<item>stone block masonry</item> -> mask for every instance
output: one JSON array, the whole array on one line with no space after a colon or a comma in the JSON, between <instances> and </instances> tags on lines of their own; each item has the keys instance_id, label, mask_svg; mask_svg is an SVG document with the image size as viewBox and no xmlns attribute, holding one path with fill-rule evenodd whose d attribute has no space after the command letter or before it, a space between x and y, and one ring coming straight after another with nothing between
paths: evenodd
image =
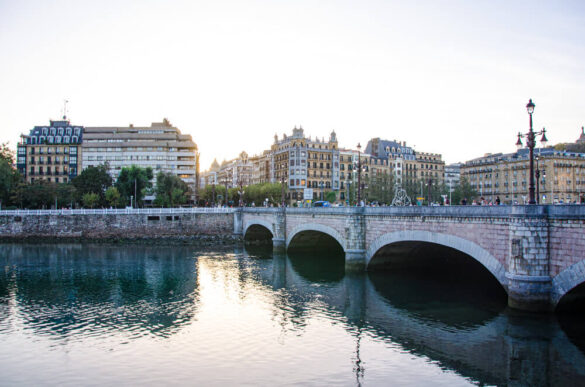
<instances>
[{"instance_id":1,"label":"stone block masonry","mask_svg":"<svg viewBox=\"0 0 585 387\"><path fill-rule=\"evenodd\" d=\"M32 241L37 240L71 239L92 240L145 239L170 238L187 238L194 239L214 236L217 239L241 239L240 235L234 238L234 218L233 211L217 212L187 212L181 209L175 211L169 210L160 211L138 210L125 211L121 210L105 210L100 212L72 211L55 212L51 214L45 214L41 212L21 212L13 214L0 213L0 239L5 240L17 240L24 239Z\"/></svg>"}]
</instances>

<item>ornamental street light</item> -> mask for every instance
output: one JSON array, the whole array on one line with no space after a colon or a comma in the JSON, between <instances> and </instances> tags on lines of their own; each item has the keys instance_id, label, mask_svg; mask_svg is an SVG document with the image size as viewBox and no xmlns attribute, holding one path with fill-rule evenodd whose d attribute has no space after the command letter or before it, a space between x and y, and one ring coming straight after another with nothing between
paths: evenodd
<instances>
[{"instance_id":1,"label":"ornamental street light","mask_svg":"<svg viewBox=\"0 0 585 387\"><path fill-rule=\"evenodd\" d=\"M285 180L284 173L281 178L281 207L284 208L286 204L285 203L285 190L284 183L285 185Z\"/></svg>"},{"instance_id":2,"label":"ornamental street light","mask_svg":"<svg viewBox=\"0 0 585 387\"><path fill-rule=\"evenodd\" d=\"M360 150L361 152L361 146L359 142L357 146L358 152L358 187L357 200L358 206L361 206L361 155Z\"/></svg>"},{"instance_id":3,"label":"ornamental street light","mask_svg":"<svg viewBox=\"0 0 585 387\"><path fill-rule=\"evenodd\" d=\"M539 156L537 156L536 159L536 169L535 173L536 179L536 204L540 204L540 174L541 172L539 166Z\"/></svg>"},{"instance_id":4,"label":"ornamental street light","mask_svg":"<svg viewBox=\"0 0 585 387\"><path fill-rule=\"evenodd\" d=\"M534 166L534 148L536 144L535 139L535 135L542 135L540 142L545 146L547 141L545 128L538 132L533 132L533 126L532 115L534 111L535 105L530 98L528 105L526 106L529 117L529 131L526 133L518 133L518 140L516 144L519 149L523 146L521 138L526 137L526 145L529 150L529 199L528 204L536 204L535 195Z\"/></svg>"}]
</instances>

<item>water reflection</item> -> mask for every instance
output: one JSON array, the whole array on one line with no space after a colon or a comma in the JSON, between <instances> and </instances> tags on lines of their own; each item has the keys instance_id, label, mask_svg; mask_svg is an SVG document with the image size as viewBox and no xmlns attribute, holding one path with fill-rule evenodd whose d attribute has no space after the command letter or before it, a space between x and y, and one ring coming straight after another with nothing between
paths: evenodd
<instances>
[{"instance_id":1,"label":"water reflection","mask_svg":"<svg viewBox=\"0 0 585 387\"><path fill-rule=\"evenodd\" d=\"M414 358L438 368L446 375L454 374L461 383L508 385L579 384L585 375L585 358L582 341L568 339L554 316L533 316L509 311L500 300L474 288L449 287L440 282L403 272L344 274L342 259L323 255L286 256L261 248L249 247L223 251L196 250L192 247L76 245L0 245L0 341L22 332L34 339L48 337L64 345L74 342L85 343L89 338L120 337L129 342L148 341L149 351L137 350L131 355L144 364L150 363L153 351L161 351L168 356L179 352L188 364L202 362L210 375L201 367L187 367L176 358L161 370L161 380L212 382L219 377L227 384L244 383L275 384L377 384L395 380L408 384L436 383L450 385L453 379L431 379L418 368L397 369L395 365ZM583 335L583 325L572 324L573 336ZM252 370L243 374L239 366ZM165 342L164 346L156 345L157 340ZM126 382L137 384L135 379Z\"/></svg>"},{"instance_id":2,"label":"water reflection","mask_svg":"<svg viewBox=\"0 0 585 387\"><path fill-rule=\"evenodd\" d=\"M119 332L122 326L129 338L142 336L146 334L165 337L176 332L193 318L196 312L197 301L195 261L183 259L187 250L179 248L134 246L130 248L99 245L79 245L55 246L33 245L26 246L6 245L0 247L0 262L5 271L0 278L0 303L4 306L13 305L12 317L8 312L0 325L0 333L11 329L10 317L21 320L25 330L32 330L38 335L51 335L70 338L106 335Z\"/></svg>"}]
</instances>

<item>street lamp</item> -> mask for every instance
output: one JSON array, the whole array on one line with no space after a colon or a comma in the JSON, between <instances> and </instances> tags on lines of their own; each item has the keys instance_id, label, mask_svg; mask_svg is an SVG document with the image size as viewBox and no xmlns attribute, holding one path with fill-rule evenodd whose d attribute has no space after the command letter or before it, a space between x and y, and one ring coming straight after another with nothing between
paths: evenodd
<instances>
[{"instance_id":1,"label":"street lamp","mask_svg":"<svg viewBox=\"0 0 585 387\"><path fill-rule=\"evenodd\" d=\"M540 204L540 172L541 172L539 168L539 156L537 156L536 159L536 169L535 173L536 179L536 204Z\"/></svg>"},{"instance_id":2,"label":"street lamp","mask_svg":"<svg viewBox=\"0 0 585 387\"><path fill-rule=\"evenodd\" d=\"M528 104L526 106L529 117L529 132L525 133L518 133L518 140L516 144L519 149L523 146L521 138L526 137L526 145L529 149L529 199L528 204L536 204L535 195L534 168L534 159L535 135L542 135L541 140L540 140L544 147L547 141L545 128L538 132L533 132L533 126L532 115L534 111L535 104L530 99Z\"/></svg>"},{"instance_id":3,"label":"street lamp","mask_svg":"<svg viewBox=\"0 0 585 387\"><path fill-rule=\"evenodd\" d=\"M357 200L358 206L361 206L361 155L360 150L361 152L361 146L359 142L357 146L358 152L358 189Z\"/></svg>"},{"instance_id":4,"label":"street lamp","mask_svg":"<svg viewBox=\"0 0 585 387\"><path fill-rule=\"evenodd\" d=\"M320 200L323 201L323 185L324 187L323 181L321 181L319 182L320 190Z\"/></svg>"},{"instance_id":5,"label":"street lamp","mask_svg":"<svg viewBox=\"0 0 585 387\"><path fill-rule=\"evenodd\" d=\"M284 173L281 177L281 207L284 208L285 206L285 187L284 189L285 180Z\"/></svg>"},{"instance_id":6,"label":"street lamp","mask_svg":"<svg viewBox=\"0 0 585 387\"><path fill-rule=\"evenodd\" d=\"M433 179L429 178L428 183L428 206L432 205L431 204L431 190L432 180Z\"/></svg>"},{"instance_id":7,"label":"street lamp","mask_svg":"<svg viewBox=\"0 0 585 387\"><path fill-rule=\"evenodd\" d=\"M215 207L216 198L215 181L212 185L212 207Z\"/></svg>"}]
</instances>

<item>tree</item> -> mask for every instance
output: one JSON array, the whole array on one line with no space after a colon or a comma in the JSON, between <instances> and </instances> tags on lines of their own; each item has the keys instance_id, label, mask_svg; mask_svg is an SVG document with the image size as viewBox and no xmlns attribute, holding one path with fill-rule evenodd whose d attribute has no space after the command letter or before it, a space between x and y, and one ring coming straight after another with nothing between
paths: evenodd
<instances>
[{"instance_id":1,"label":"tree","mask_svg":"<svg viewBox=\"0 0 585 387\"><path fill-rule=\"evenodd\" d=\"M337 196L335 192L334 191L330 191L325 194L325 200L333 203L334 202L337 200Z\"/></svg>"},{"instance_id":2,"label":"tree","mask_svg":"<svg viewBox=\"0 0 585 387\"><path fill-rule=\"evenodd\" d=\"M183 204L187 202L187 195L189 191L189 187L181 178L171 173L159 172L157 176L155 192L156 192L156 198L154 202L155 206L168 207L172 207Z\"/></svg>"},{"instance_id":3,"label":"tree","mask_svg":"<svg viewBox=\"0 0 585 387\"><path fill-rule=\"evenodd\" d=\"M100 199L98 194L94 193L87 193L82 196L82 202L84 206L85 207L94 208L98 203Z\"/></svg>"},{"instance_id":4,"label":"tree","mask_svg":"<svg viewBox=\"0 0 585 387\"><path fill-rule=\"evenodd\" d=\"M0 158L0 209L14 203L11 200L13 191L15 190L22 178L20 174L17 170L13 168L11 163L6 159L2 155Z\"/></svg>"},{"instance_id":5,"label":"tree","mask_svg":"<svg viewBox=\"0 0 585 387\"><path fill-rule=\"evenodd\" d=\"M466 178L462 177L459 182L459 183L454 189L451 195L452 199L452 204L460 204L463 199L466 199L468 204L471 204L471 201L478 196L478 192L472 188L470 184Z\"/></svg>"},{"instance_id":6,"label":"tree","mask_svg":"<svg viewBox=\"0 0 585 387\"><path fill-rule=\"evenodd\" d=\"M394 177L390 174L386 174L380 173L375 176L370 176L364 179L364 183L367 187L367 189L364 189L364 196L370 202L374 201L378 201L380 203L390 204L392 202L394 187Z\"/></svg>"},{"instance_id":7,"label":"tree","mask_svg":"<svg viewBox=\"0 0 585 387\"><path fill-rule=\"evenodd\" d=\"M106 164L95 166L90 166L85 169L76 177L72 180L72 184L75 186L79 198L80 198L87 193L93 193L97 194L101 203L105 205L105 192L112 184L112 179L108 172L108 168Z\"/></svg>"},{"instance_id":8,"label":"tree","mask_svg":"<svg viewBox=\"0 0 585 387\"><path fill-rule=\"evenodd\" d=\"M122 168L115 185L119 191L125 203L130 203L130 197L134 197L136 205L143 205L142 201L147 189L152 187L153 172L151 167L143 168L133 165L130 167L126 167Z\"/></svg>"},{"instance_id":9,"label":"tree","mask_svg":"<svg viewBox=\"0 0 585 387\"><path fill-rule=\"evenodd\" d=\"M108 204L112 207L116 208L122 206L123 204L121 200L121 195L119 191L116 187L112 186L107 189L105 193L105 198Z\"/></svg>"},{"instance_id":10,"label":"tree","mask_svg":"<svg viewBox=\"0 0 585 387\"><path fill-rule=\"evenodd\" d=\"M0 144L0 160L4 160L10 165L14 164L15 153L13 150L8 147L8 143L4 143Z\"/></svg>"}]
</instances>

